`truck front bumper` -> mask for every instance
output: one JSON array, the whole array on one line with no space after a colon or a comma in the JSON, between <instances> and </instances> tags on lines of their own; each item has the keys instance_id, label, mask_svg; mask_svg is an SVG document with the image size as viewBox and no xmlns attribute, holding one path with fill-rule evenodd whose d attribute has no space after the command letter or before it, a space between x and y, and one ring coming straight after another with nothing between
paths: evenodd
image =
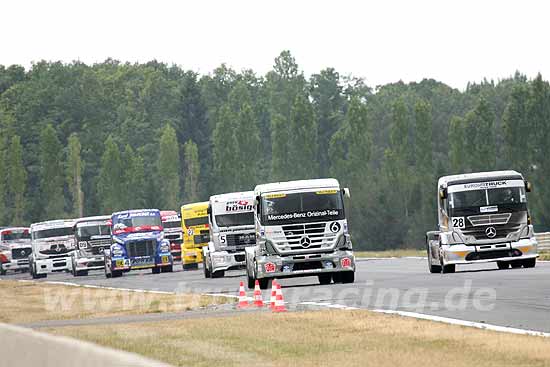
<instances>
[{"instance_id":1,"label":"truck front bumper","mask_svg":"<svg viewBox=\"0 0 550 367\"><path fill-rule=\"evenodd\" d=\"M104 256L92 256L88 257L75 257L75 270L78 271L99 270L104 269L105 263Z\"/></svg>"},{"instance_id":2,"label":"truck front bumper","mask_svg":"<svg viewBox=\"0 0 550 367\"><path fill-rule=\"evenodd\" d=\"M20 259L18 260L11 260L10 262L2 263L1 265L3 270L8 271L28 270L29 268L29 260L27 259Z\"/></svg>"},{"instance_id":3,"label":"truck front bumper","mask_svg":"<svg viewBox=\"0 0 550 367\"><path fill-rule=\"evenodd\" d=\"M185 264L193 264L197 263L198 264L203 262L203 258L202 247L196 248L188 248L182 247L181 252L182 263Z\"/></svg>"},{"instance_id":4,"label":"truck front bumper","mask_svg":"<svg viewBox=\"0 0 550 367\"><path fill-rule=\"evenodd\" d=\"M459 244L460 245L446 245L442 247L444 260L445 265L473 264L477 263L500 262L506 262L530 259L538 257L537 247L538 243L534 237L529 239L522 239L516 242L507 242L483 245L481 244L476 246Z\"/></svg>"},{"instance_id":5,"label":"truck front bumper","mask_svg":"<svg viewBox=\"0 0 550 367\"><path fill-rule=\"evenodd\" d=\"M72 269L71 259L68 255L67 257L54 258L46 259L34 259L34 263L36 271L36 274L45 274L54 272L67 271L73 270Z\"/></svg>"},{"instance_id":6,"label":"truck front bumper","mask_svg":"<svg viewBox=\"0 0 550 367\"><path fill-rule=\"evenodd\" d=\"M140 262L141 258L135 258L119 257L111 259L111 269L117 271L119 270L126 271L144 269L148 269L158 267L162 267L169 266L173 265L173 259L170 253L164 253L159 255L159 262L155 259L152 260L146 259L146 261L141 261Z\"/></svg>"},{"instance_id":7,"label":"truck front bumper","mask_svg":"<svg viewBox=\"0 0 550 367\"><path fill-rule=\"evenodd\" d=\"M355 271L355 259L352 251L343 251L337 250L332 253L301 255L289 256L269 255L256 258L256 267L255 271L257 279L266 278L278 278L301 277L329 273L351 271Z\"/></svg>"},{"instance_id":8,"label":"truck front bumper","mask_svg":"<svg viewBox=\"0 0 550 367\"><path fill-rule=\"evenodd\" d=\"M212 265L212 272L220 271L224 271L234 269L245 268L246 264L246 256L244 251L238 252L217 251L215 252L210 252L210 257Z\"/></svg>"}]
</instances>

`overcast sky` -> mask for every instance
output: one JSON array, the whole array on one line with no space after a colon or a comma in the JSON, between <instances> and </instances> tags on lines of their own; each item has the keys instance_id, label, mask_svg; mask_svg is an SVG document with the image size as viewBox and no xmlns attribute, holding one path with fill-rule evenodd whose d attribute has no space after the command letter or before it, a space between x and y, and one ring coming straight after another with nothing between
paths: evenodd
<instances>
[{"instance_id":1,"label":"overcast sky","mask_svg":"<svg viewBox=\"0 0 550 367\"><path fill-rule=\"evenodd\" d=\"M109 57L123 61L142 62L155 59L207 74L223 62L236 69L250 68L262 75L271 68L275 57L284 49L290 50L307 76L327 67L333 67L340 73L363 77L372 86L398 81L419 81L424 78L434 78L462 90L468 81L480 81L483 77L495 79L511 76L517 69L533 78L540 71L546 79L550 78L550 7L547 1L433 0L317 1L281 0L170 1L78 0L57 1L49 0L2 0L0 8L0 65L19 64L29 67L33 61L50 60L100 62Z\"/></svg>"}]
</instances>

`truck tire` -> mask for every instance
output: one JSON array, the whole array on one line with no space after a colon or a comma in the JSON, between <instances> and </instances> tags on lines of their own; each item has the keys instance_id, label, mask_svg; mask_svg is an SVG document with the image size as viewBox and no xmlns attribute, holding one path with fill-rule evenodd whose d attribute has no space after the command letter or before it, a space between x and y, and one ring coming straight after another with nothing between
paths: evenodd
<instances>
[{"instance_id":1,"label":"truck tire","mask_svg":"<svg viewBox=\"0 0 550 367\"><path fill-rule=\"evenodd\" d=\"M161 270L161 267L156 267L156 266L151 269L153 274L160 274Z\"/></svg>"},{"instance_id":2,"label":"truck tire","mask_svg":"<svg viewBox=\"0 0 550 367\"><path fill-rule=\"evenodd\" d=\"M86 276L88 275L88 271L87 270L83 270L81 271L73 271L73 275L76 277L81 276Z\"/></svg>"},{"instance_id":3,"label":"truck tire","mask_svg":"<svg viewBox=\"0 0 550 367\"><path fill-rule=\"evenodd\" d=\"M203 257L203 269L205 278L211 278L211 273L207 266L205 257L204 259Z\"/></svg>"},{"instance_id":4,"label":"truck tire","mask_svg":"<svg viewBox=\"0 0 550 367\"><path fill-rule=\"evenodd\" d=\"M194 270L198 269L198 263L192 263L190 264L183 264L183 269L186 270Z\"/></svg>"},{"instance_id":5,"label":"truck tire","mask_svg":"<svg viewBox=\"0 0 550 367\"><path fill-rule=\"evenodd\" d=\"M161 273L162 272L164 273L173 272L173 265L168 266L162 267Z\"/></svg>"},{"instance_id":6,"label":"truck tire","mask_svg":"<svg viewBox=\"0 0 550 367\"><path fill-rule=\"evenodd\" d=\"M524 268L534 268L536 265L536 258L531 258L533 259L527 259L522 262Z\"/></svg>"},{"instance_id":7,"label":"truck tire","mask_svg":"<svg viewBox=\"0 0 550 367\"><path fill-rule=\"evenodd\" d=\"M341 275L342 283L347 284L354 283L355 279L355 272L351 271L345 271L347 272L342 272Z\"/></svg>"},{"instance_id":8,"label":"truck tire","mask_svg":"<svg viewBox=\"0 0 550 367\"><path fill-rule=\"evenodd\" d=\"M340 272L336 272L332 274L332 279L335 284L342 283L342 273Z\"/></svg>"},{"instance_id":9,"label":"truck tire","mask_svg":"<svg viewBox=\"0 0 550 367\"><path fill-rule=\"evenodd\" d=\"M123 275L123 271L121 270L114 270L116 271L112 271L112 278L117 278L122 276Z\"/></svg>"},{"instance_id":10,"label":"truck tire","mask_svg":"<svg viewBox=\"0 0 550 367\"><path fill-rule=\"evenodd\" d=\"M263 278L258 280L259 282L260 289L265 290L269 288L272 282L272 279L270 278Z\"/></svg>"},{"instance_id":11,"label":"truck tire","mask_svg":"<svg viewBox=\"0 0 550 367\"><path fill-rule=\"evenodd\" d=\"M0 275L6 275L7 271L4 269L3 264L0 264Z\"/></svg>"},{"instance_id":12,"label":"truck tire","mask_svg":"<svg viewBox=\"0 0 550 367\"><path fill-rule=\"evenodd\" d=\"M454 264L452 265L446 265L442 266L442 272L443 274L450 273L455 273L456 268Z\"/></svg>"},{"instance_id":13,"label":"truck tire","mask_svg":"<svg viewBox=\"0 0 550 367\"><path fill-rule=\"evenodd\" d=\"M322 285L327 285L331 283L332 279L332 275L330 274L319 274L318 277L319 283Z\"/></svg>"},{"instance_id":14,"label":"truck tire","mask_svg":"<svg viewBox=\"0 0 550 367\"><path fill-rule=\"evenodd\" d=\"M510 265L512 269L514 269L521 268L522 264L522 261L514 261L510 262Z\"/></svg>"},{"instance_id":15,"label":"truck tire","mask_svg":"<svg viewBox=\"0 0 550 367\"><path fill-rule=\"evenodd\" d=\"M508 269L510 264L508 263L510 262L498 261L497 263L498 269L503 270Z\"/></svg>"},{"instance_id":16,"label":"truck tire","mask_svg":"<svg viewBox=\"0 0 550 367\"><path fill-rule=\"evenodd\" d=\"M254 289L255 287L255 279L251 277L250 277L247 272L247 285L248 289Z\"/></svg>"},{"instance_id":17,"label":"truck tire","mask_svg":"<svg viewBox=\"0 0 550 367\"><path fill-rule=\"evenodd\" d=\"M211 277L214 278L223 278L225 274L225 271L221 270L222 271L215 271L211 273Z\"/></svg>"},{"instance_id":18,"label":"truck tire","mask_svg":"<svg viewBox=\"0 0 550 367\"><path fill-rule=\"evenodd\" d=\"M432 256L431 252L430 247L431 246L427 245L427 252L428 262L428 266L430 273L434 274L435 273L441 273L441 266L432 264Z\"/></svg>"}]
</instances>

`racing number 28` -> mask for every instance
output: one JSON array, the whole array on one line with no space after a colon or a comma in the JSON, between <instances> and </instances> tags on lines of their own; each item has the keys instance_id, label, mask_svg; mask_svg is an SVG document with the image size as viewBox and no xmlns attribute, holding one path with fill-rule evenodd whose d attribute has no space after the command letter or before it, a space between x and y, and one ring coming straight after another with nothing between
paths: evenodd
<instances>
[{"instance_id":1,"label":"racing number 28","mask_svg":"<svg viewBox=\"0 0 550 367\"><path fill-rule=\"evenodd\" d=\"M465 218L463 217L453 217L452 220L452 225L454 228L458 228L462 229L465 228Z\"/></svg>"}]
</instances>

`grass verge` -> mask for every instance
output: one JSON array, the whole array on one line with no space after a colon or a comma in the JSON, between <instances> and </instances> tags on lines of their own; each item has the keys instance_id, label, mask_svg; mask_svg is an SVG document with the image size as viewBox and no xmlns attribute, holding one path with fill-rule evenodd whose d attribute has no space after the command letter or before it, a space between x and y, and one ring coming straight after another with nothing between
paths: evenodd
<instances>
[{"instance_id":1,"label":"grass verge","mask_svg":"<svg viewBox=\"0 0 550 367\"><path fill-rule=\"evenodd\" d=\"M165 322L117 325L71 327L44 330L51 333L78 338L111 347L137 353L178 366L260 366L433 366L550 366L550 342L547 338L508 334L380 314L364 311L319 311L278 314L264 313L222 318L191 319Z\"/></svg>"},{"instance_id":2,"label":"grass verge","mask_svg":"<svg viewBox=\"0 0 550 367\"><path fill-rule=\"evenodd\" d=\"M0 322L9 323L28 323L47 320L95 318L123 315L131 315L162 312L177 312L214 304L227 303L227 298L218 298L193 294L160 294L85 288L43 283L21 282L7 280L0 282Z\"/></svg>"},{"instance_id":3,"label":"grass verge","mask_svg":"<svg viewBox=\"0 0 550 367\"><path fill-rule=\"evenodd\" d=\"M550 261L550 251L546 250L544 251L540 251L539 254L539 258L537 259L545 261Z\"/></svg>"},{"instance_id":4,"label":"grass verge","mask_svg":"<svg viewBox=\"0 0 550 367\"><path fill-rule=\"evenodd\" d=\"M411 249L394 249L396 250L373 251L355 251L354 253L356 257L371 258L378 258L399 257L417 257L421 256L422 257L426 256L425 250Z\"/></svg>"}]
</instances>

